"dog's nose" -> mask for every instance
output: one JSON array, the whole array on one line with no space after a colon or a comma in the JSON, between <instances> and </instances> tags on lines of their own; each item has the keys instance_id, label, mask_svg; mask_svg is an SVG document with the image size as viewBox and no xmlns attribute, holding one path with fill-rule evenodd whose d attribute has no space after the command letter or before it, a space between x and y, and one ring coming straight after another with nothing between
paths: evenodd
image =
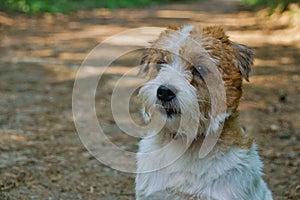
<instances>
[{"instance_id":1,"label":"dog's nose","mask_svg":"<svg viewBox=\"0 0 300 200\"><path fill-rule=\"evenodd\" d=\"M170 88L170 87L164 85L160 85L158 89L157 90L157 98L162 101L171 101L176 96L174 92L176 91L172 91Z\"/></svg>"}]
</instances>

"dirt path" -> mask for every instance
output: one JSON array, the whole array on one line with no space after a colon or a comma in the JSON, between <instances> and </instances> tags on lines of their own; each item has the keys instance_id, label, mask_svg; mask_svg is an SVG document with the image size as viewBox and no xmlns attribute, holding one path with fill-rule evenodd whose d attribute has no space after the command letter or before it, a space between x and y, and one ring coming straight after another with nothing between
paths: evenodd
<instances>
[{"instance_id":1,"label":"dirt path","mask_svg":"<svg viewBox=\"0 0 300 200\"><path fill-rule=\"evenodd\" d=\"M202 0L183 4L179 3L144 9L109 11L105 9L98 9L88 12L81 12L68 16L60 15L54 16L48 15L32 18L21 16L10 16L0 13L0 144L0 199L14 200L29 199L82 199L86 200L101 199L105 200L122 199L134 199L134 175L117 171L103 165L89 155L77 136L73 121L71 106L72 90L76 71L85 57L95 46L106 38L121 31L142 26L163 26L190 23L202 25L220 24L226 29L232 40L252 46L256 51L255 67L250 82L245 84L245 94L240 109L244 128L255 137L265 164L265 179L274 193L275 199L300 199L300 145L299 101L300 97L300 34L299 21L292 15L285 15L277 18L265 19L263 13L243 11L236 0L225 1L219 0ZM112 88L109 83L100 88L96 96L96 105L100 118L113 142L135 152L137 140L121 133L114 123L108 107ZM122 69L130 64L125 62L117 71L108 73L104 81L115 80L122 75ZM132 111L137 113L137 106L133 105Z\"/></svg>"}]
</instances>

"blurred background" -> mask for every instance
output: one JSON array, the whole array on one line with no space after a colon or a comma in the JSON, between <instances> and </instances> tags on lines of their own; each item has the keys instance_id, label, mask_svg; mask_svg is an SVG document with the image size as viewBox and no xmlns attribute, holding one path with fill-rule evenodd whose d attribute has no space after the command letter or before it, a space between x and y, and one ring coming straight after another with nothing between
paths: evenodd
<instances>
[{"instance_id":1,"label":"blurred background","mask_svg":"<svg viewBox=\"0 0 300 200\"><path fill-rule=\"evenodd\" d=\"M272 191L275 199L300 200L300 104L300 2L295 0L134 0L1 0L0 5L0 200L43 199L83 199L94 200L134 199L134 175L114 170L100 163L88 153L80 141L75 128L72 115L72 91L76 73L84 59L93 48L107 38L128 29L148 26L161 27L172 25L194 24L203 26L212 25L222 26L233 41L245 44L255 49L255 60L249 83L245 83L244 96L240 105L241 122L246 131L254 137L259 147L259 151L265 164L264 178ZM98 117L110 140L122 148L136 152L138 140L122 133L115 124L110 108L110 97L113 87L112 83L122 76L126 71L139 62L139 58L132 56L112 64L116 66L101 79L101 87L97 88L96 105ZM139 106L134 99L130 108L132 113L139 113ZM107 54L115 54L112 50Z\"/></svg>"}]
</instances>

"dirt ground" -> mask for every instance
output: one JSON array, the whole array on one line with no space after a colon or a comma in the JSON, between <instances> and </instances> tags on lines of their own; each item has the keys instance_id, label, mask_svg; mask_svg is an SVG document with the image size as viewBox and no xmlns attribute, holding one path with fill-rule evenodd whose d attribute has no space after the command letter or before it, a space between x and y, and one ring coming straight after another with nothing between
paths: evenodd
<instances>
[{"instance_id":1,"label":"dirt ground","mask_svg":"<svg viewBox=\"0 0 300 200\"><path fill-rule=\"evenodd\" d=\"M250 78L250 83L245 83L244 97L240 106L242 123L247 132L254 136L259 146L259 151L265 164L264 170L265 174L264 178L273 192L275 199L300 199L300 103L300 10L295 7L293 12L267 17L265 11L253 12L245 10L234 0L202 0L183 3L175 3L150 8L128 10L124 9L111 11L104 9L97 9L69 15L44 15L30 18L22 15L9 15L0 13L0 145L0 200L51 199L82 199L86 200L101 199L105 200L124 199L134 199L134 174L117 171L102 164L90 155L80 141L74 125L72 113L72 90L76 73L83 60L95 46L108 37L125 30L145 26L153 26L164 27L168 25L193 24L205 26L214 24L223 26L232 40L254 47L256 54L255 66ZM115 124L109 109L110 95L113 88L112 84L105 84L96 94L96 106L101 122L105 124L107 133L115 143L127 149L136 150L138 140L121 133ZM103 82L118 79L122 74L122 70L107 75ZM133 105L134 112L138 112L138 105Z\"/></svg>"}]
</instances>

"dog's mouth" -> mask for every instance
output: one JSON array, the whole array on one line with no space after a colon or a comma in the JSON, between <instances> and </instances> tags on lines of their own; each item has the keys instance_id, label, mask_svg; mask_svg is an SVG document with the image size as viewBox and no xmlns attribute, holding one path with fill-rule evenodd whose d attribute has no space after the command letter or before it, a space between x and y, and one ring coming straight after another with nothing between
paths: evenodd
<instances>
[{"instance_id":1,"label":"dog's mouth","mask_svg":"<svg viewBox=\"0 0 300 200\"><path fill-rule=\"evenodd\" d=\"M160 111L162 112L160 113L167 115L168 118L173 117L177 115L180 115L181 113L180 108L179 108L176 106L169 103L158 103L162 106Z\"/></svg>"},{"instance_id":2,"label":"dog's mouth","mask_svg":"<svg viewBox=\"0 0 300 200\"><path fill-rule=\"evenodd\" d=\"M181 114L182 113L178 110L173 108L164 108L165 112L166 113L168 117L172 117L172 116Z\"/></svg>"}]
</instances>

